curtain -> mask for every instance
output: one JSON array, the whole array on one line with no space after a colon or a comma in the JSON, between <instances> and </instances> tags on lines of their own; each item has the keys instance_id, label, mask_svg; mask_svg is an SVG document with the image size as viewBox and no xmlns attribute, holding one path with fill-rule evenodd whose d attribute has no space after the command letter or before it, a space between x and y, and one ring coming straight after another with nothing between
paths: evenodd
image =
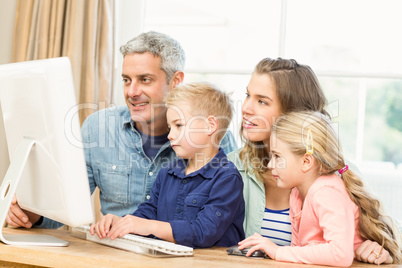
<instances>
[{"instance_id":1,"label":"curtain","mask_svg":"<svg viewBox=\"0 0 402 268\"><path fill-rule=\"evenodd\" d=\"M112 102L113 88L114 50L115 0L18 0L14 29L12 61L16 62L65 56L69 57L71 62L77 101L80 106L80 118L81 124L88 115L98 109L106 107Z\"/></svg>"}]
</instances>

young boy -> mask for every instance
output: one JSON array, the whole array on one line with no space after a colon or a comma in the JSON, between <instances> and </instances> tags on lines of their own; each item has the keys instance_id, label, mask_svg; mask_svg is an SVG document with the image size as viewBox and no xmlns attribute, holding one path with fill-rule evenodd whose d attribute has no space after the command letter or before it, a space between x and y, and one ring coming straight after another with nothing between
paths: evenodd
<instances>
[{"instance_id":1,"label":"young boy","mask_svg":"<svg viewBox=\"0 0 402 268\"><path fill-rule=\"evenodd\" d=\"M140 205L133 214L120 217L110 214L103 216L99 222L91 226L91 235L97 234L100 238L109 237L113 239L132 233L147 236L152 235L164 240L196 248L203 248L215 246L222 246L226 247L234 245L244 238L243 222L245 213L243 194L243 183L240 175L233 163L228 160L224 152L219 146L219 142L223 137L231 121L233 107L228 95L216 89L212 85L205 83L194 83L192 84L181 84L172 89L166 99L168 125L170 129L168 138L175 152L181 159L162 169L158 174L153 186L150 199Z\"/></svg>"}]
</instances>

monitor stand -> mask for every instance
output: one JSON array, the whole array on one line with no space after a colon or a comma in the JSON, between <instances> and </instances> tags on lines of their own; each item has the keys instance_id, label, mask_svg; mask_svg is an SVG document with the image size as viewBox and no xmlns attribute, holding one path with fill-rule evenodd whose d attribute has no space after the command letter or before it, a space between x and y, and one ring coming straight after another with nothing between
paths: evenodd
<instances>
[{"instance_id":1,"label":"monitor stand","mask_svg":"<svg viewBox=\"0 0 402 268\"><path fill-rule=\"evenodd\" d=\"M60 239L49 235L41 235L3 234L3 229L7 214L14 196L20 179L32 148L35 144L38 145L44 149L43 146L33 139L25 137L17 147L14 155L0 188L0 239L3 243L11 245L36 246L68 246L69 242Z\"/></svg>"}]
</instances>

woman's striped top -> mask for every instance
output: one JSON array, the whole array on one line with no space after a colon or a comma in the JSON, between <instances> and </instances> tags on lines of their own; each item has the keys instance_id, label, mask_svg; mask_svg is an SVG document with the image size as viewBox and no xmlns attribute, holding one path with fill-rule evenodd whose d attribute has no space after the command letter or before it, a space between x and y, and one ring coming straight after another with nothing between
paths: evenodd
<instances>
[{"instance_id":1,"label":"woman's striped top","mask_svg":"<svg viewBox=\"0 0 402 268\"><path fill-rule=\"evenodd\" d=\"M272 241L278 245L282 246L286 246L290 245L291 241L291 226L289 214L289 209L279 210L273 210L265 208L264 216L261 229L261 235L268 238Z\"/></svg>"}]
</instances>

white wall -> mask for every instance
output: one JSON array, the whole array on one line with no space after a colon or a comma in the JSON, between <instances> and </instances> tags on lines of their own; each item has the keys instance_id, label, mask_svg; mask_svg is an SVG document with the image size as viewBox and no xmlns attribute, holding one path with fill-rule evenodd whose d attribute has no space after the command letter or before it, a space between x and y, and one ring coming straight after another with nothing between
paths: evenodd
<instances>
[{"instance_id":1,"label":"white wall","mask_svg":"<svg viewBox=\"0 0 402 268\"><path fill-rule=\"evenodd\" d=\"M15 14L17 4L17 0L2 0L0 3L0 34L1 38L0 47L0 64L10 63L12 54L12 46L13 34Z\"/></svg>"},{"instance_id":2,"label":"white wall","mask_svg":"<svg viewBox=\"0 0 402 268\"><path fill-rule=\"evenodd\" d=\"M124 44L131 39L143 32L145 5L145 0L117 0L116 15L117 16L116 23L116 38L115 59L116 57L115 66L115 76L114 87L113 102L116 106L125 105L125 102L123 92L123 86L121 74L122 70L122 66L123 58L119 50L120 46Z\"/></svg>"}]
</instances>

